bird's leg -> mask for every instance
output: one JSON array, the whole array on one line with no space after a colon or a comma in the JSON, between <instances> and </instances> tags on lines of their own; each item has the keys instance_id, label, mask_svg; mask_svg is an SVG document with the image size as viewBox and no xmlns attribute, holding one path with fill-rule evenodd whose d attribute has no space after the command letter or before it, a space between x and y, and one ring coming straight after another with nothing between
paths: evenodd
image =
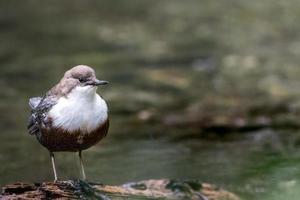
<instances>
[{"instance_id":1,"label":"bird's leg","mask_svg":"<svg viewBox=\"0 0 300 200\"><path fill-rule=\"evenodd\" d=\"M50 154L52 165L54 176L54 182L57 182L58 178L57 180L57 174L56 170L55 163L54 153L52 152L50 152Z\"/></svg>"},{"instance_id":2,"label":"bird's leg","mask_svg":"<svg viewBox=\"0 0 300 200\"><path fill-rule=\"evenodd\" d=\"M79 156L80 166L82 174L83 180L86 180L86 177L83 164L82 157L82 152L80 149L79 154Z\"/></svg>"}]
</instances>

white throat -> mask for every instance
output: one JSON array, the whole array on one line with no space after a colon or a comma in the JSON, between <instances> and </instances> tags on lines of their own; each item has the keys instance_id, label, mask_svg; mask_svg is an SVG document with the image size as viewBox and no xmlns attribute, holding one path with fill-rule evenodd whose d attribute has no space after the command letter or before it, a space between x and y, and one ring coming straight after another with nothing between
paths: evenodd
<instances>
[{"instance_id":1,"label":"white throat","mask_svg":"<svg viewBox=\"0 0 300 200\"><path fill-rule=\"evenodd\" d=\"M79 130L84 133L90 133L104 123L107 119L108 115L108 111L107 106L105 102L96 92L97 87L85 86L86 87L77 86L65 97L61 97L58 102L49 112L49 117L52 118L52 125L57 128L62 128L69 132L74 132Z\"/></svg>"}]
</instances>

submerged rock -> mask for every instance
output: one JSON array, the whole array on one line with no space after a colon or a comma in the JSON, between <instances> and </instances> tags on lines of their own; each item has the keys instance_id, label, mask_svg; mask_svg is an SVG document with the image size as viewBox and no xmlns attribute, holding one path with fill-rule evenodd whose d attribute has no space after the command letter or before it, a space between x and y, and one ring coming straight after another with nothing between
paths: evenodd
<instances>
[{"instance_id":1,"label":"submerged rock","mask_svg":"<svg viewBox=\"0 0 300 200\"><path fill-rule=\"evenodd\" d=\"M113 186L96 183L92 183L79 180L60 181L55 183L51 182L47 182L35 184L19 183L8 185L2 188L2 192L1 199L7 200L14 199L94 199L107 200L136 199L181 200L239 200L239 197L232 193L226 191L215 186L197 181L179 181L163 179L159 180L148 180L137 182L128 183L120 186Z\"/></svg>"}]
</instances>

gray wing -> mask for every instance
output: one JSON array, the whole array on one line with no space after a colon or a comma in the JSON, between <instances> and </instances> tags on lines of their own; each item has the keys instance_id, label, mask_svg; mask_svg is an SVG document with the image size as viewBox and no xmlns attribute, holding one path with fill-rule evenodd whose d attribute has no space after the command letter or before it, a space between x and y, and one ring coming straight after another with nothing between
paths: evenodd
<instances>
[{"instance_id":1,"label":"gray wing","mask_svg":"<svg viewBox=\"0 0 300 200\"><path fill-rule=\"evenodd\" d=\"M29 120L27 128L29 133L30 134L34 135L40 133L40 130L42 126L45 126L46 122L46 117L48 112L52 107L52 106L56 104L56 99L50 96L46 96L42 97L34 97L29 99L29 105L31 109L31 115L29 116Z\"/></svg>"},{"instance_id":2,"label":"gray wing","mask_svg":"<svg viewBox=\"0 0 300 200\"><path fill-rule=\"evenodd\" d=\"M30 109L35 109L39 104L43 98L41 97L32 97L34 98L30 98L29 101L29 106L32 108Z\"/></svg>"}]
</instances>

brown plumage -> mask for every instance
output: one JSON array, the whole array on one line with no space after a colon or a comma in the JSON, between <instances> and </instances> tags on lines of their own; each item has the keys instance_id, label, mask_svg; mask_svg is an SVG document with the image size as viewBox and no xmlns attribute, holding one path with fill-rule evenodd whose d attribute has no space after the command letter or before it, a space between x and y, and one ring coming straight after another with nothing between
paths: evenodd
<instances>
[{"instance_id":1,"label":"brown plumage","mask_svg":"<svg viewBox=\"0 0 300 200\"><path fill-rule=\"evenodd\" d=\"M109 125L109 120L108 118L104 124L100 124L98 128L93 131L92 132L83 134L80 130L71 133L66 131L61 128L42 128L41 131L41 136L37 136L37 138L41 144L45 147L51 152L68 151L73 152L85 150L96 144L106 136L108 131Z\"/></svg>"}]
</instances>

